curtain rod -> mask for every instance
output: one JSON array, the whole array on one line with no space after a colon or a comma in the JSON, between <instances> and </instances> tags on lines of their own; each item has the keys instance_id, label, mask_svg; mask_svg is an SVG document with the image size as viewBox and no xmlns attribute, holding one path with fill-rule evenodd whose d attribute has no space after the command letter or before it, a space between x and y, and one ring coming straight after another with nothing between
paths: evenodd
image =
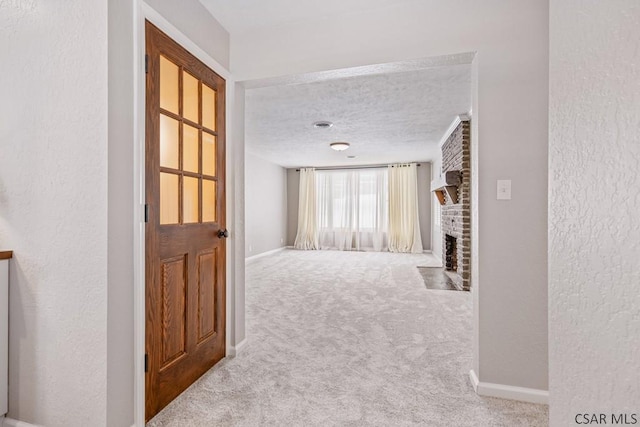
<instances>
[{"instance_id":1,"label":"curtain rod","mask_svg":"<svg viewBox=\"0 0 640 427\"><path fill-rule=\"evenodd\" d=\"M349 170L362 169L381 168L385 168L389 166L394 166L392 165L383 164L379 165L367 165L359 166L329 167L319 167L313 168L316 170ZM419 163L415 165L418 167L422 165ZM300 168L296 168L295 171L300 171Z\"/></svg>"}]
</instances>

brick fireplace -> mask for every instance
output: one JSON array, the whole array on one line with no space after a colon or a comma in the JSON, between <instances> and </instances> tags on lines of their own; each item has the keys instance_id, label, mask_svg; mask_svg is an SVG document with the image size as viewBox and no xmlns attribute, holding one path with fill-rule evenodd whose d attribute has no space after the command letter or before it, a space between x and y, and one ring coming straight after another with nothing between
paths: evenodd
<instances>
[{"instance_id":1,"label":"brick fireplace","mask_svg":"<svg viewBox=\"0 0 640 427\"><path fill-rule=\"evenodd\" d=\"M471 205L470 201L471 177L470 138L470 128L469 121L462 121L442 145L442 175L449 171L458 171L460 175L460 182L457 187L457 200L453 200L447 192L443 193L443 203L441 207L441 218L443 242L443 252L442 257L445 267L456 286L464 290L470 290L471 262Z\"/></svg>"}]
</instances>

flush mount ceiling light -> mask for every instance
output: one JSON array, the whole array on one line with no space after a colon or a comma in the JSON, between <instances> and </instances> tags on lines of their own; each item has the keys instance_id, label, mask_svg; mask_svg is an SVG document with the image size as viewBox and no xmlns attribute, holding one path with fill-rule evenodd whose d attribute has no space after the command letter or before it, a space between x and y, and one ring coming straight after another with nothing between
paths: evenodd
<instances>
[{"instance_id":1,"label":"flush mount ceiling light","mask_svg":"<svg viewBox=\"0 0 640 427\"><path fill-rule=\"evenodd\" d=\"M322 129L327 129L333 126L333 123L329 121L318 121L313 123L313 127L315 128Z\"/></svg>"},{"instance_id":2,"label":"flush mount ceiling light","mask_svg":"<svg viewBox=\"0 0 640 427\"><path fill-rule=\"evenodd\" d=\"M330 144L330 147L334 150L339 151L343 151L349 148L350 146L350 144L346 142L334 142Z\"/></svg>"}]
</instances>

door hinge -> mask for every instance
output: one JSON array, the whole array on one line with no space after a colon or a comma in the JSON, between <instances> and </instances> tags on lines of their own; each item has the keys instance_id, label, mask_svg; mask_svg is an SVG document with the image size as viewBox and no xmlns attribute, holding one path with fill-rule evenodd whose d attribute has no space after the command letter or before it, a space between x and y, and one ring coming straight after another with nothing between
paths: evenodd
<instances>
[{"instance_id":1,"label":"door hinge","mask_svg":"<svg viewBox=\"0 0 640 427\"><path fill-rule=\"evenodd\" d=\"M148 73L149 63L149 55L147 54L145 54L145 73Z\"/></svg>"},{"instance_id":2,"label":"door hinge","mask_svg":"<svg viewBox=\"0 0 640 427\"><path fill-rule=\"evenodd\" d=\"M149 222L149 206L150 205L146 204L144 206L144 222L147 223Z\"/></svg>"},{"instance_id":3,"label":"door hinge","mask_svg":"<svg viewBox=\"0 0 640 427\"><path fill-rule=\"evenodd\" d=\"M148 355L149 354L145 353L144 360L144 372L147 373L149 369L148 362Z\"/></svg>"}]
</instances>

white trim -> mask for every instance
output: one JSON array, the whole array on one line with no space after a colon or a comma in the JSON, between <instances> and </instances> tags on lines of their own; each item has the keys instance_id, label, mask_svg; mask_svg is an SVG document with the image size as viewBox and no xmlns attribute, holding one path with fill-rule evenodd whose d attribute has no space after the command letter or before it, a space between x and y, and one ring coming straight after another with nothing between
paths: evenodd
<instances>
[{"instance_id":1,"label":"white trim","mask_svg":"<svg viewBox=\"0 0 640 427\"><path fill-rule=\"evenodd\" d=\"M246 81L246 88L250 89L310 83L354 77L396 73L431 69L436 67L460 65L463 64L471 64L476 54L475 52L465 52L462 53L414 59L378 64L364 65L332 70L318 71L313 71L300 74L271 77L249 80Z\"/></svg>"},{"instance_id":2,"label":"white trim","mask_svg":"<svg viewBox=\"0 0 640 427\"><path fill-rule=\"evenodd\" d=\"M461 114L455 117L452 122L443 135L438 144L438 146L440 149L455 130L461 122L465 122L470 120L471 115L471 111L467 114Z\"/></svg>"},{"instance_id":3,"label":"white trim","mask_svg":"<svg viewBox=\"0 0 640 427\"><path fill-rule=\"evenodd\" d=\"M245 264L249 264L249 263L254 261L257 259L280 252L288 248L285 246L283 247L278 248L268 251L248 257L245 258Z\"/></svg>"},{"instance_id":4,"label":"white trim","mask_svg":"<svg viewBox=\"0 0 640 427\"><path fill-rule=\"evenodd\" d=\"M134 334L134 426L145 426L145 378L144 365L145 343L145 226L143 217L145 198L145 78L144 72L145 42L145 27L144 23L145 15L141 8L142 1L138 0L133 12L133 30L134 34L133 65L134 108L133 112L134 136L133 159L134 175L134 211L133 215L134 227Z\"/></svg>"},{"instance_id":5,"label":"white trim","mask_svg":"<svg viewBox=\"0 0 640 427\"><path fill-rule=\"evenodd\" d=\"M236 325L231 323L235 321L236 315L235 299L233 295L235 292L236 275L235 270L236 259L235 252L235 241L234 236L236 235L235 224L235 180L233 171L236 169L228 166L234 164L233 157L235 154L235 150L230 143L232 139L230 138L232 126L231 116L233 109L233 103L235 99L235 82L229 78L226 82L225 97L226 95L225 128L225 166L226 164L225 189L226 223L224 226L231 231L230 238L226 242L226 258L225 273L226 279L225 302L226 307L225 332L225 356L229 354L229 349L232 344L232 335L231 330L233 330L235 335Z\"/></svg>"},{"instance_id":6,"label":"white trim","mask_svg":"<svg viewBox=\"0 0 640 427\"><path fill-rule=\"evenodd\" d=\"M461 116L456 116L441 138L438 145L439 148L443 148L442 147L446 141L461 122L460 117Z\"/></svg>"},{"instance_id":7,"label":"white trim","mask_svg":"<svg viewBox=\"0 0 640 427\"><path fill-rule=\"evenodd\" d=\"M235 152L231 137L231 129L235 81L231 73L173 25L163 16L142 0L137 0L133 15L134 41L133 57L134 95L134 210L133 216L134 226L137 231L134 235L134 344L134 426L143 427L145 423L145 377L144 368L145 334L145 228L143 215L145 199L145 78L144 67L145 45L145 20L148 20L218 74L226 80L226 163L231 166ZM230 329L235 330L236 309L232 295L235 291L235 274L236 260L233 243L230 238L226 246L227 261L226 270L226 315L227 331L225 344L227 349L232 348ZM233 229L236 224L235 217L235 205L233 168L227 167L226 185L227 205L227 228ZM14 427L28 427L22 424Z\"/></svg>"},{"instance_id":8,"label":"white trim","mask_svg":"<svg viewBox=\"0 0 640 427\"><path fill-rule=\"evenodd\" d=\"M423 250L423 253L426 254L431 254L434 252L431 250Z\"/></svg>"},{"instance_id":9,"label":"white trim","mask_svg":"<svg viewBox=\"0 0 640 427\"><path fill-rule=\"evenodd\" d=\"M228 347L227 356L234 357L241 353L243 349L247 343L247 339L245 338L239 343L235 346L234 347L232 346Z\"/></svg>"},{"instance_id":10,"label":"white trim","mask_svg":"<svg viewBox=\"0 0 640 427\"><path fill-rule=\"evenodd\" d=\"M493 397L539 404L548 404L549 393L545 390L534 389L521 387L498 384L492 383L480 382L476 373L472 369L469 373L470 380L475 392L481 396Z\"/></svg>"},{"instance_id":11,"label":"white trim","mask_svg":"<svg viewBox=\"0 0 640 427\"><path fill-rule=\"evenodd\" d=\"M2 417L0 420L0 426L5 427L38 427L40 426L36 425L6 417Z\"/></svg>"},{"instance_id":12,"label":"white trim","mask_svg":"<svg viewBox=\"0 0 640 427\"><path fill-rule=\"evenodd\" d=\"M469 373L470 380L473 388L476 393L478 388L479 380L474 370L472 368Z\"/></svg>"}]
</instances>

